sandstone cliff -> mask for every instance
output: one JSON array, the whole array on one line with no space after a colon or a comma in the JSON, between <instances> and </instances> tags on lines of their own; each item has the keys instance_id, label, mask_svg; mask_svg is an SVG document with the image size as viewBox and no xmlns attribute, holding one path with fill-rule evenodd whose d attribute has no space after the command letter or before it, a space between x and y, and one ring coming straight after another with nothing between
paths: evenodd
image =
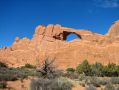
<instances>
[{"instance_id":1,"label":"sandstone cliff","mask_svg":"<svg viewBox=\"0 0 119 90\"><path fill-rule=\"evenodd\" d=\"M63 27L60 25L53 25L51 24L46 27L46 26L41 25L36 27L35 34L34 34L32 39L31 40L25 37L26 38L21 39L17 37L16 38L14 44L9 47L7 47L0 49L0 61L4 62L10 66L16 67L21 66L27 63L29 63L34 65L38 65L43 62L42 61L48 57L51 58L55 59L55 64L58 65L59 68L76 67L76 65L80 63L85 59L86 59L91 63L99 62L103 64L112 63L119 64L119 21L116 21L110 28L108 33L104 35L99 34L86 30L76 30L71 28ZM72 33L77 34L78 38L69 42L66 41L67 36Z\"/></svg>"}]
</instances>

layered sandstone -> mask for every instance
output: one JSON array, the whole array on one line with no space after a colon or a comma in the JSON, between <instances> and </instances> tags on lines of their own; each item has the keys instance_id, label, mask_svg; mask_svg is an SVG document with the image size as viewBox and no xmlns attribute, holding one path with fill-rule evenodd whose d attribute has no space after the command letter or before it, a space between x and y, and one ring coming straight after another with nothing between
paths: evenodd
<instances>
[{"instance_id":1,"label":"layered sandstone","mask_svg":"<svg viewBox=\"0 0 119 90\"><path fill-rule=\"evenodd\" d=\"M51 24L46 27L46 26L41 25L36 27L35 34L34 34L32 39L25 38L21 39L17 37L15 40L15 41L11 47L7 47L0 49L0 59L1 61L6 63L10 66L14 66L15 67L23 65L27 63L33 64L34 65L38 65L40 64L47 58L55 59L56 66L57 64L59 68L76 67L76 65L80 63L85 59L86 59L91 63L99 62L103 64L113 63L118 64L119 64L119 40L119 21L116 21L111 27L106 35L103 35L92 32L88 30L76 30L71 28L63 27L62 26L57 24L55 25ZM71 34L72 33L77 34L78 38L69 42L66 41L67 36Z\"/></svg>"}]
</instances>

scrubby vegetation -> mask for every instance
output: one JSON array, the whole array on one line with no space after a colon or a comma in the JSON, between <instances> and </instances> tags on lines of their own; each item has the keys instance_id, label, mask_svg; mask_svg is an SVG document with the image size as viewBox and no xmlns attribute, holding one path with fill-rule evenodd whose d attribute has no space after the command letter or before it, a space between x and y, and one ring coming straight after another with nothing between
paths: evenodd
<instances>
[{"instance_id":1,"label":"scrubby vegetation","mask_svg":"<svg viewBox=\"0 0 119 90\"><path fill-rule=\"evenodd\" d=\"M35 70L36 67L30 64L25 64L25 66L20 67L23 68L28 68L33 69L34 68Z\"/></svg>"},{"instance_id":2,"label":"scrubby vegetation","mask_svg":"<svg viewBox=\"0 0 119 90\"><path fill-rule=\"evenodd\" d=\"M105 66L100 63L91 64L90 65L86 59L85 61L84 61L76 67L76 71L80 74L84 73L86 76L98 76L103 77L101 76L105 77L103 76L114 77L119 76L119 65L111 64L105 65Z\"/></svg>"},{"instance_id":3,"label":"scrubby vegetation","mask_svg":"<svg viewBox=\"0 0 119 90\"><path fill-rule=\"evenodd\" d=\"M36 69L28 69L32 67L30 66L29 68L29 64L27 68L25 65L23 69L23 67L13 68L9 68L5 66L0 68L0 81L15 81L15 80L27 78L29 76L36 76L40 75L39 72L36 71Z\"/></svg>"},{"instance_id":4,"label":"scrubby vegetation","mask_svg":"<svg viewBox=\"0 0 119 90\"><path fill-rule=\"evenodd\" d=\"M95 89L89 89L93 87L96 88L102 88L103 85L104 88L100 90L119 90L118 88L119 86L118 82L119 83L118 79L119 77L112 77L114 78L108 77L103 77L89 76L85 76L84 74L78 77L80 78L77 80L79 80L79 84L84 87L87 89L85 90L97 90Z\"/></svg>"},{"instance_id":5,"label":"scrubby vegetation","mask_svg":"<svg viewBox=\"0 0 119 90\"><path fill-rule=\"evenodd\" d=\"M56 68L53 64L54 60L48 61L50 60L46 59L41 67L38 71L41 73L41 77L35 80L34 78L31 83L31 84L30 88L31 86L31 90L71 90L72 88L72 83L66 79L65 78L61 78L58 74Z\"/></svg>"},{"instance_id":6,"label":"scrubby vegetation","mask_svg":"<svg viewBox=\"0 0 119 90\"><path fill-rule=\"evenodd\" d=\"M37 71L36 73L36 70L31 70L24 68L25 69L21 68L0 68L0 81L15 81L15 80L27 78L29 76L35 76L39 75Z\"/></svg>"},{"instance_id":7,"label":"scrubby vegetation","mask_svg":"<svg viewBox=\"0 0 119 90\"><path fill-rule=\"evenodd\" d=\"M73 68L67 68L66 71L69 72L75 72L75 69Z\"/></svg>"},{"instance_id":8,"label":"scrubby vegetation","mask_svg":"<svg viewBox=\"0 0 119 90\"><path fill-rule=\"evenodd\" d=\"M62 78L49 79L47 78L40 78L36 80L32 80L31 85L31 90L71 90L72 86L72 83L66 79Z\"/></svg>"},{"instance_id":9,"label":"scrubby vegetation","mask_svg":"<svg viewBox=\"0 0 119 90\"><path fill-rule=\"evenodd\" d=\"M102 89L105 90L118 90L119 84L119 65L109 63L108 65L102 65L101 63L89 64L90 63L86 60L83 61L83 62L76 67L76 69L70 68L66 69L67 73L66 72L66 76L68 76L68 78L74 79L78 79L80 85L87 88L84 89L89 90L96 90L97 87L100 87L101 89L101 86L106 87ZM74 74L78 76L75 78L70 77L74 75Z\"/></svg>"},{"instance_id":10,"label":"scrubby vegetation","mask_svg":"<svg viewBox=\"0 0 119 90\"><path fill-rule=\"evenodd\" d=\"M72 90L72 85L73 87L72 81L71 83L72 80L78 82L78 84L85 88L85 90L95 90L98 88L102 88L101 90L119 90L119 65L111 64L105 65L105 66L100 63L90 64L89 63L87 60L85 60L75 68L67 68L65 71L59 70L53 65L54 60L52 60L46 59L42 65L41 66L36 68L36 67L30 64L27 64L21 67L15 68L11 68L9 67L5 64L1 62L0 63L0 88L2 88L2 89L7 87L7 81L11 81L22 80L28 77L29 76L35 77L35 79L32 79L30 86L30 89L33 90ZM103 85L103 88L102 87Z\"/></svg>"},{"instance_id":11,"label":"scrubby vegetation","mask_svg":"<svg viewBox=\"0 0 119 90\"><path fill-rule=\"evenodd\" d=\"M28 77L29 76L35 76L39 77L40 75L39 71L38 73L37 70L35 68L31 68L31 67L30 63L28 66L28 64L22 67L14 68L9 68L6 64L2 63L0 63L0 88L6 88L7 84L7 83L5 82L10 81L22 80Z\"/></svg>"},{"instance_id":12,"label":"scrubby vegetation","mask_svg":"<svg viewBox=\"0 0 119 90\"><path fill-rule=\"evenodd\" d=\"M55 68L53 64L54 60L50 60L50 61L47 59L46 59L43 64L40 68L41 69L36 70L40 72L42 76L41 77L45 78L52 79L56 78L58 76L56 72L56 66Z\"/></svg>"},{"instance_id":13,"label":"scrubby vegetation","mask_svg":"<svg viewBox=\"0 0 119 90\"><path fill-rule=\"evenodd\" d=\"M85 75L91 75L91 67L86 59L85 61L84 61L80 64L77 66L76 71L80 74L85 73Z\"/></svg>"},{"instance_id":14,"label":"scrubby vegetation","mask_svg":"<svg viewBox=\"0 0 119 90\"><path fill-rule=\"evenodd\" d=\"M115 87L110 83L109 83L105 86L104 90L115 90Z\"/></svg>"},{"instance_id":15,"label":"scrubby vegetation","mask_svg":"<svg viewBox=\"0 0 119 90\"><path fill-rule=\"evenodd\" d=\"M7 85L6 82L0 82L0 89L2 89L6 88Z\"/></svg>"},{"instance_id":16,"label":"scrubby vegetation","mask_svg":"<svg viewBox=\"0 0 119 90\"><path fill-rule=\"evenodd\" d=\"M0 88L6 88L7 84L7 83L5 82L10 81L22 80L28 77L29 76L38 76L36 77L40 76L40 73L38 72L37 71L32 65L28 64L22 67L15 68L11 68L9 67L5 64L1 62L0 63Z\"/></svg>"},{"instance_id":17,"label":"scrubby vegetation","mask_svg":"<svg viewBox=\"0 0 119 90\"><path fill-rule=\"evenodd\" d=\"M92 85L89 85L88 88L87 86L85 90L96 90L96 87Z\"/></svg>"},{"instance_id":18,"label":"scrubby vegetation","mask_svg":"<svg viewBox=\"0 0 119 90\"><path fill-rule=\"evenodd\" d=\"M1 62L0 63L0 68L4 67L8 67L7 66L5 63Z\"/></svg>"}]
</instances>

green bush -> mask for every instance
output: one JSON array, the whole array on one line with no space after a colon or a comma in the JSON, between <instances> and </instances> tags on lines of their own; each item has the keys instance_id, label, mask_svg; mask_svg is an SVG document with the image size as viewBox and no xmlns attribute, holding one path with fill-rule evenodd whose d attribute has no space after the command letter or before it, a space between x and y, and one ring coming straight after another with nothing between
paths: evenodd
<instances>
[{"instance_id":1,"label":"green bush","mask_svg":"<svg viewBox=\"0 0 119 90\"><path fill-rule=\"evenodd\" d=\"M100 77L105 76L112 77L112 76L114 77L117 76L115 77L119 76L119 65L118 65L111 63L110 65L110 63L107 65L103 66L101 63L89 64L87 60L84 60L82 63L77 66L76 71L80 74L84 73L86 76L102 76Z\"/></svg>"},{"instance_id":2,"label":"green bush","mask_svg":"<svg viewBox=\"0 0 119 90\"><path fill-rule=\"evenodd\" d=\"M83 62L76 67L76 71L80 74L85 73L85 75L89 76L91 73L91 68L87 60L84 60Z\"/></svg>"},{"instance_id":3,"label":"green bush","mask_svg":"<svg viewBox=\"0 0 119 90\"><path fill-rule=\"evenodd\" d=\"M2 67L7 68L7 65L5 63L1 62L0 63L0 69Z\"/></svg>"},{"instance_id":4,"label":"green bush","mask_svg":"<svg viewBox=\"0 0 119 90\"><path fill-rule=\"evenodd\" d=\"M6 88L7 84L6 82L0 82L0 89L2 89Z\"/></svg>"},{"instance_id":5,"label":"green bush","mask_svg":"<svg viewBox=\"0 0 119 90\"><path fill-rule=\"evenodd\" d=\"M111 77L114 76L118 76L119 74L119 70L118 72L119 67L112 63L112 64L109 63L108 65L104 66L103 67L102 72L103 76L107 76Z\"/></svg>"},{"instance_id":6,"label":"green bush","mask_svg":"<svg viewBox=\"0 0 119 90\"><path fill-rule=\"evenodd\" d=\"M67 68L66 71L69 72L75 72L75 69L73 68Z\"/></svg>"},{"instance_id":7,"label":"green bush","mask_svg":"<svg viewBox=\"0 0 119 90\"><path fill-rule=\"evenodd\" d=\"M97 63L97 61L95 64L91 65L91 75L94 76L102 76L102 72L103 66L101 63Z\"/></svg>"},{"instance_id":8,"label":"green bush","mask_svg":"<svg viewBox=\"0 0 119 90\"><path fill-rule=\"evenodd\" d=\"M33 69L31 68L36 68L36 67L30 64L25 64L25 66L20 67L23 68L28 68Z\"/></svg>"}]
</instances>

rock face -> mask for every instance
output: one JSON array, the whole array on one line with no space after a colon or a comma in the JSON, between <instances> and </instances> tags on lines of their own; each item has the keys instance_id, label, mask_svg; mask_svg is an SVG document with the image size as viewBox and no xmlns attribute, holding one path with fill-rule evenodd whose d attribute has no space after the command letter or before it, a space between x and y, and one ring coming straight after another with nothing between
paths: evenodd
<instances>
[{"instance_id":1,"label":"rock face","mask_svg":"<svg viewBox=\"0 0 119 90\"><path fill-rule=\"evenodd\" d=\"M112 63L119 64L119 40L119 21L116 21L111 27L106 35L97 34L87 30L76 30L71 28L63 27L62 26L57 24L55 25L51 24L46 27L46 26L41 25L37 27L36 26L35 34L34 34L32 39L31 40L27 38L20 39L18 36L15 40L15 41L11 47L7 47L0 49L0 61L1 61L9 65L10 66L16 67L21 66L28 63L35 65L40 65L46 58L55 59L55 64L60 68L75 67L85 59L86 59L90 62L89 63L101 62L99 63L105 64ZM72 33L77 34L78 38L69 42L66 41L67 36L71 34Z\"/></svg>"},{"instance_id":2,"label":"rock face","mask_svg":"<svg viewBox=\"0 0 119 90\"><path fill-rule=\"evenodd\" d=\"M108 35L111 37L115 37L119 36L119 20L115 22L114 23L109 30Z\"/></svg>"}]
</instances>

